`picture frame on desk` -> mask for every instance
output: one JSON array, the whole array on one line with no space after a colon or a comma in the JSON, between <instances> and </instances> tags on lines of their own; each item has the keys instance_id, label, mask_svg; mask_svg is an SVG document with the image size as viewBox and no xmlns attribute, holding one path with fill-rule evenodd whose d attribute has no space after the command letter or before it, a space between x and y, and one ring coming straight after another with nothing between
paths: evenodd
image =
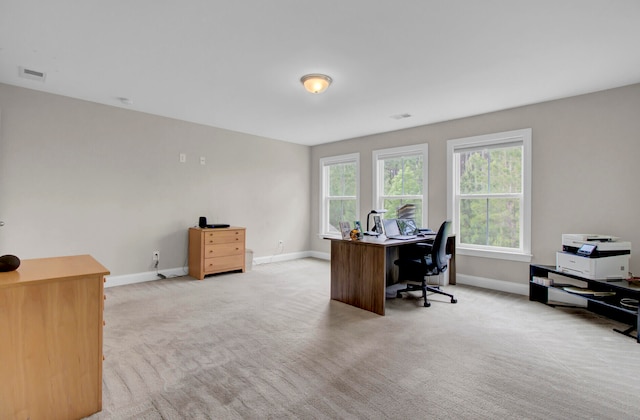
<instances>
[{"instance_id":1,"label":"picture frame on desk","mask_svg":"<svg viewBox=\"0 0 640 420\"><path fill-rule=\"evenodd\" d=\"M383 227L381 220L381 217L378 215L374 215L373 217L374 225L374 230L379 234L384 234Z\"/></svg>"},{"instance_id":2,"label":"picture frame on desk","mask_svg":"<svg viewBox=\"0 0 640 420\"><path fill-rule=\"evenodd\" d=\"M357 232L357 239L362 239L363 235L363 231L362 229L361 222L359 221L354 221L354 230L358 231Z\"/></svg>"},{"instance_id":3,"label":"picture frame on desk","mask_svg":"<svg viewBox=\"0 0 640 420\"><path fill-rule=\"evenodd\" d=\"M350 223L347 221L340 221L339 224L342 237L342 239L346 240L350 240L350 234L351 230Z\"/></svg>"}]
</instances>

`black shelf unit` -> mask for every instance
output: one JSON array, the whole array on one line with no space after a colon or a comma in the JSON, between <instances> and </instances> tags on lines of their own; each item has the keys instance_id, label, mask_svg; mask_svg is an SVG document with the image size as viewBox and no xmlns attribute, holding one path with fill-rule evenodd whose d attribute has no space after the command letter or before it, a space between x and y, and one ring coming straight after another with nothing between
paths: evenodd
<instances>
[{"instance_id":1,"label":"black shelf unit","mask_svg":"<svg viewBox=\"0 0 640 420\"><path fill-rule=\"evenodd\" d=\"M548 292L550 288L579 297L586 300L588 310L629 325L627 329L622 331L614 329L618 332L636 339L640 344L640 317L637 309L624 308L620 303L621 298L628 298L640 300L640 287L634 287L624 280L594 280L558 271L555 266L531 264L529 282L529 300L543 303L552 306L561 306L548 303ZM555 283L551 287L532 282L534 277L548 277L550 272L565 277L585 282L588 289L598 292L615 292L615 296L605 296L601 297L574 293L564 290L563 287L570 285Z\"/></svg>"}]
</instances>

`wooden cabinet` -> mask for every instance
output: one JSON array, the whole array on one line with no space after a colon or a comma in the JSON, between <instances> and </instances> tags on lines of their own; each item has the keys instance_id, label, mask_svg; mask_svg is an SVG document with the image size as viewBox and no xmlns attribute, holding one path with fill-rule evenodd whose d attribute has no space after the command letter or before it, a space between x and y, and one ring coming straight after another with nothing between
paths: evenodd
<instances>
[{"instance_id":1,"label":"wooden cabinet","mask_svg":"<svg viewBox=\"0 0 640 420\"><path fill-rule=\"evenodd\" d=\"M102 407L102 391L104 276L110 272L89 255L23 260L17 271L0 273L0 419L79 419L100 411Z\"/></svg>"},{"instance_id":2,"label":"wooden cabinet","mask_svg":"<svg viewBox=\"0 0 640 420\"><path fill-rule=\"evenodd\" d=\"M213 229L205 228L189 228L189 275L200 280L204 279L205 275L238 270L245 271L245 228L239 227L231 227L227 228L217 228Z\"/></svg>"}]
</instances>

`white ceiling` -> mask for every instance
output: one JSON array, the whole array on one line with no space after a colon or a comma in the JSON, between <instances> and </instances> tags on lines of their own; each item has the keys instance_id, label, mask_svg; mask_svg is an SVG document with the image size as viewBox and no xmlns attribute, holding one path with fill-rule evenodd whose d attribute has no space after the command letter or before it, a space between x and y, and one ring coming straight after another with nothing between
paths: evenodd
<instances>
[{"instance_id":1,"label":"white ceiling","mask_svg":"<svg viewBox=\"0 0 640 420\"><path fill-rule=\"evenodd\" d=\"M640 0L629 0L227 0L0 0L0 82L305 145L312 145L432 123L640 82ZM324 94L315 95L305 92L299 80L303 74L317 72L328 74L335 81ZM19 78L18 66L46 73L45 82ZM132 105L121 104L119 97L131 99ZM391 118L407 112L411 118Z\"/></svg>"}]
</instances>

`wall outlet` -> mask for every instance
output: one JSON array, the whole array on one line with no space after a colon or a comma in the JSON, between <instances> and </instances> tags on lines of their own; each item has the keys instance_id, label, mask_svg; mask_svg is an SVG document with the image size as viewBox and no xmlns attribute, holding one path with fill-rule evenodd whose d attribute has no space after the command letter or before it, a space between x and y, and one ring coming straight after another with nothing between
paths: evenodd
<instances>
[{"instance_id":1,"label":"wall outlet","mask_svg":"<svg viewBox=\"0 0 640 420\"><path fill-rule=\"evenodd\" d=\"M160 254L159 250L157 250L153 252L153 261L159 261L159 258Z\"/></svg>"}]
</instances>

